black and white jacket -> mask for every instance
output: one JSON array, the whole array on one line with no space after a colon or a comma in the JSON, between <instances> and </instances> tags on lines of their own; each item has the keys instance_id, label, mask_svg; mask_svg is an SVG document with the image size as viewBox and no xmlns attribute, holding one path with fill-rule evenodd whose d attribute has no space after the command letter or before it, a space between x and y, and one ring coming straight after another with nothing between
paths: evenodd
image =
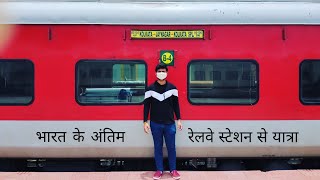
<instances>
[{"instance_id":1,"label":"black and white jacket","mask_svg":"<svg viewBox=\"0 0 320 180\"><path fill-rule=\"evenodd\" d=\"M180 115L180 111L178 99L178 91L176 87L172 84L167 81L165 85L161 85L156 81L146 89L144 103L144 121L145 123L148 119L148 115L150 110L150 120L157 123L164 124L170 124L174 123L174 112L175 114L177 119L181 119Z\"/></svg>"}]
</instances>

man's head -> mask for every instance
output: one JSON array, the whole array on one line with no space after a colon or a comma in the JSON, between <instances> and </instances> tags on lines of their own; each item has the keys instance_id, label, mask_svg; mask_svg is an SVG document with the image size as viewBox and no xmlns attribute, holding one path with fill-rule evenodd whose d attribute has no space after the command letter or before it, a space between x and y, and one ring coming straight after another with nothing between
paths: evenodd
<instances>
[{"instance_id":1,"label":"man's head","mask_svg":"<svg viewBox=\"0 0 320 180\"><path fill-rule=\"evenodd\" d=\"M157 65L155 69L156 75L156 77L160 80L162 80L166 79L168 70L167 65L166 65L162 63L161 63Z\"/></svg>"}]
</instances>

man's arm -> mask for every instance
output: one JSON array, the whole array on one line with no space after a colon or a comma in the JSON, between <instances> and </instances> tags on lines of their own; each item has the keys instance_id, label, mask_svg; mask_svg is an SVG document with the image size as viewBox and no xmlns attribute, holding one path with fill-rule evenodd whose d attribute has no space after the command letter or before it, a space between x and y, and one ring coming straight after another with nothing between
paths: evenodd
<instances>
[{"instance_id":1,"label":"man's arm","mask_svg":"<svg viewBox=\"0 0 320 180\"><path fill-rule=\"evenodd\" d=\"M144 131L147 133L149 133L150 129L150 127L147 121L148 121L148 117L150 109L151 103L151 98L150 91L146 90L145 94L144 105L144 120L143 118L144 126Z\"/></svg>"},{"instance_id":2,"label":"man's arm","mask_svg":"<svg viewBox=\"0 0 320 180\"><path fill-rule=\"evenodd\" d=\"M179 101L177 96L173 96L173 106L175 114L178 120L182 119L181 118L180 111Z\"/></svg>"},{"instance_id":3,"label":"man's arm","mask_svg":"<svg viewBox=\"0 0 320 180\"><path fill-rule=\"evenodd\" d=\"M150 91L146 91L145 93L144 106L144 117L143 121L146 122L147 122L150 109L151 102L151 98Z\"/></svg>"},{"instance_id":4,"label":"man's arm","mask_svg":"<svg viewBox=\"0 0 320 180\"><path fill-rule=\"evenodd\" d=\"M181 120L180 109L178 97L178 93L177 92L177 96L173 96L173 105L174 111L178 121L177 123L179 131L180 130L182 130L182 125Z\"/></svg>"}]
</instances>

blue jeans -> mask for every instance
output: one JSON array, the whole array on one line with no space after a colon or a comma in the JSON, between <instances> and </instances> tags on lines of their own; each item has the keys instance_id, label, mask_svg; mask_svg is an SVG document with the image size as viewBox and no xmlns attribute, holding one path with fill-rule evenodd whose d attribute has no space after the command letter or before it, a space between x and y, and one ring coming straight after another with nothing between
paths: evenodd
<instances>
[{"instance_id":1,"label":"blue jeans","mask_svg":"<svg viewBox=\"0 0 320 180\"><path fill-rule=\"evenodd\" d=\"M162 124L156 123L151 121L150 123L154 144L154 156L157 170L162 171L164 170L163 165L163 137L164 137L168 153L168 158L170 171L176 170L176 152L175 141L176 127L175 123L171 124Z\"/></svg>"}]
</instances>

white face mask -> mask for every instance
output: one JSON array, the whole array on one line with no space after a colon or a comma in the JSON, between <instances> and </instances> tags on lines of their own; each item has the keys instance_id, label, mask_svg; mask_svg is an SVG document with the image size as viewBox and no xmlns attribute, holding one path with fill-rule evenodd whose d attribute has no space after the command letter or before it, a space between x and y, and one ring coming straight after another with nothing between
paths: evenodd
<instances>
[{"instance_id":1,"label":"white face mask","mask_svg":"<svg viewBox=\"0 0 320 180\"><path fill-rule=\"evenodd\" d=\"M165 72L157 72L156 75L158 79L163 80L167 77L167 73Z\"/></svg>"}]
</instances>

